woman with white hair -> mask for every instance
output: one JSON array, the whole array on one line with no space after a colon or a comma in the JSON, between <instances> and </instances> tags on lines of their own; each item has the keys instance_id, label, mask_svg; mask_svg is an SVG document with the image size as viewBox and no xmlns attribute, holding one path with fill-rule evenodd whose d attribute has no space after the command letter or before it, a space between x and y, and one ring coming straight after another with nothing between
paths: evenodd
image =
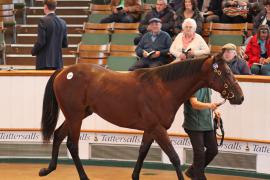
<instances>
[{"instance_id":1,"label":"woman with white hair","mask_svg":"<svg viewBox=\"0 0 270 180\"><path fill-rule=\"evenodd\" d=\"M177 35L170 48L170 53L174 55L176 58L176 60L184 60L192 58L210 54L210 50L208 46L204 40L199 34L195 33L197 27L196 22L194 19L188 18L186 19L185 19L182 25L183 29L183 32L182 32Z\"/></svg>"}]
</instances>

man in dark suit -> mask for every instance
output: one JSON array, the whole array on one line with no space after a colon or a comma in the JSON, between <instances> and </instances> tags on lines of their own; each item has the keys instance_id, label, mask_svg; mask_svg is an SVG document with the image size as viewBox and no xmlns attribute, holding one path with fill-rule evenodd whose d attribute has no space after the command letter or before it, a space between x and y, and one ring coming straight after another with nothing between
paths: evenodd
<instances>
[{"instance_id":1,"label":"man in dark suit","mask_svg":"<svg viewBox=\"0 0 270 180\"><path fill-rule=\"evenodd\" d=\"M37 55L36 62L36 70L56 69L60 69L63 67L62 52L62 48L66 48L68 46L67 39L67 34L66 25L65 21L61 19L56 16L55 11L57 4L56 0L44 0L44 12L46 15L45 17L41 18L38 27L38 34L37 41L34 46L32 50L32 56Z\"/></svg>"}]
</instances>

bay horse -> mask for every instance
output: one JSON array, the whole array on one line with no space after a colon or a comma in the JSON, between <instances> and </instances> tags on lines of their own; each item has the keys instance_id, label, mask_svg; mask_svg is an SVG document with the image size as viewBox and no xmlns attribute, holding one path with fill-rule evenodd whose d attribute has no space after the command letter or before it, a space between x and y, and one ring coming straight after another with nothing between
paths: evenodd
<instances>
[{"instance_id":1,"label":"bay horse","mask_svg":"<svg viewBox=\"0 0 270 180\"><path fill-rule=\"evenodd\" d=\"M82 64L77 64L55 72L51 76L47 83L44 96L41 128L44 141L49 141L54 132L52 154L52 158L49 164L48 168L42 168L39 173L40 176L44 176L56 169L58 156L59 146L66 136L68 137L67 142L67 147L71 154L81 180L89 179L84 170L78 154L78 143L82 120L93 113L97 114L109 122L122 127L130 128L144 131L137 161L132 174L132 180L139 180L139 176L143 162L154 139L161 148L168 156L176 171L177 176L179 180L184 179L180 168L180 160L170 141L167 132L173 122L177 111L182 104L186 101L199 89L203 87L208 87L220 92L222 97L229 100L231 104L242 104L244 97L241 88L235 79L230 69L220 55L213 57L208 56L203 58L174 63L154 68L137 70L132 72L125 73L121 73L106 69L98 65ZM59 106L65 117L65 122L55 131L59 110Z\"/></svg>"}]
</instances>

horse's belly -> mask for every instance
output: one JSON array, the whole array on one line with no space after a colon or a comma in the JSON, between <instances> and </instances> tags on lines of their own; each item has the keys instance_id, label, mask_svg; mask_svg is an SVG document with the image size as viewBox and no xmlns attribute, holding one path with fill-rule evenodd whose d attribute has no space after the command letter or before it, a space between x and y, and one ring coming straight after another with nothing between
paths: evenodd
<instances>
[{"instance_id":1,"label":"horse's belly","mask_svg":"<svg viewBox=\"0 0 270 180\"><path fill-rule=\"evenodd\" d=\"M143 130L141 126L141 119L135 114L127 114L127 112L122 112L124 111L117 113L113 113L109 112L107 114L106 112L100 113L97 112L97 114L105 120L113 124L121 127L125 127L127 128Z\"/></svg>"}]
</instances>

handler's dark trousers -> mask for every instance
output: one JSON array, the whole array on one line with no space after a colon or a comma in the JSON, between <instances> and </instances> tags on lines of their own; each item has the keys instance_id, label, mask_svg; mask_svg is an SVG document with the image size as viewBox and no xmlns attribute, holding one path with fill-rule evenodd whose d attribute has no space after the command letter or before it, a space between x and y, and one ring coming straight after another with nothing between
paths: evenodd
<instances>
[{"instance_id":1,"label":"handler's dark trousers","mask_svg":"<svg viewBox=\"0 0 270 180\"><path fill-rule=\"evenodd\" d=\"M185 129L185 130L189 137L190 138L193 149L193 162L192 166L188 170L192 177L192 180L206 180L206 177L204 173L205 168L214 158L217 154L218 152L216 136L214 132L215 131L193 131Z\"/></svg>"}]
</instances>

